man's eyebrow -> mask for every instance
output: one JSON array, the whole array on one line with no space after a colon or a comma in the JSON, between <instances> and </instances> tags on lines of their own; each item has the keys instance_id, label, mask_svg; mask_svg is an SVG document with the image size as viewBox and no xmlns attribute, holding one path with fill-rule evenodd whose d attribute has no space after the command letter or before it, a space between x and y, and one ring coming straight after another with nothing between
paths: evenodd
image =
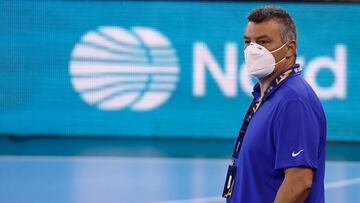
<instances>
[{"instance_id":1,"label":"man's eyebrow","mask_svg":"<svg viewBox=\"0 0 360 203\"><path fill-rule=\"evenodd\" d=\"M271 38L267 35L262 35L255 38L257 40L264 38L270 39ZM250 39L250 37L244 35L244 39Z\"/></svg>"},{"instance_id":2,"label":"man's eyebrow","mask_svg":"<svg viewBox=\"0 0 360 203\"><path fill-rule=\"evenodd\" d=\"M267 35L263 35L256 37L256 41L257 40L264 38L270 39L271 38Z\"/></svg>"}]
</instances>

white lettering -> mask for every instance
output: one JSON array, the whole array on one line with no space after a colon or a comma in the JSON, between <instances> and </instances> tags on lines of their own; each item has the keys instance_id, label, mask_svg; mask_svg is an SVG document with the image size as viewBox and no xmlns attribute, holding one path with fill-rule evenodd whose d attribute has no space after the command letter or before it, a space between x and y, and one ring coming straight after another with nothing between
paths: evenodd
<instances>
[{"instance_id":1,"label":"white lettering","mask_svg":"<svg viewBox=\"0 0 360 203\"><path fill-rule=\"evenodd\" d=\"M193 95L199 97L204 97L206 94L206 70L208 71L225 97L232 97L237 96L238 91L237 86L237 78L239 86L248 96L252 96L251 94L254 84L243 63L238 70L238 58L237 43L225 43L224 62L224 70L218 63L212 53L204 42L197 42L194 44L193 57ZM333 98L344 99L346 96L347 87L346 74L346 56L347 58L346 46L342 44L337 44L335 47L335 54L334 59L327 56L322 56L316 57L307 63L305 58L301 56L297 57L297 62L304 68L303 75L316 92L320 99L335 99ZM320 87L315 78L321 69L329 69L334 75L334 83L327 87Z\"/></svg>"},{"instance_id":2,"label":"white lettering","mask_svg":"<svg viewBox=\"0 0 360 203\"><path fill-rule=\"evenodd\" d=\"M305 78L313 88L321 99L328 99L337 98L344 99L346 96L346 49L345 45L335 45L335 59L330 58L325 56L315 58L307 65L305 74ZM316 75L321 68L326 68L333 72L334 76L334 83L329 87L320 87L316 81Z\"/></svg>"},{"instance_id":3,"label":"white lettering","mask_svg":"<svg viewBox=\"0 0 360 203\"><path fill-rule=\"evenodd\" d=\"M200 97L205 96L206 92L206 80L205 76L206 72L205 69L207 68L209 72L224 95L228 97L233 97L237 95L236 77L237 63L237 43L227 43L225 46L225 51L224 55L225 60L224 62L225 66L225 70L223 71L219 64L215 59L215 58L208 48L205 43L198 42L194 44L193 61L193 91L194 95Z\"/></svg>"}]
</instances>

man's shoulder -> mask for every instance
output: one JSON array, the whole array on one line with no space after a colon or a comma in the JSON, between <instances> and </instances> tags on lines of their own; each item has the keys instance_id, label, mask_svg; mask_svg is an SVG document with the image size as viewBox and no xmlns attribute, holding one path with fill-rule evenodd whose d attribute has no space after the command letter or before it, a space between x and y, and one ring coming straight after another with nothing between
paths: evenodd
<instances>
[{"instance_id":1,"label":"man's shoulder","mask_svg":"<svg viewBox=\"0 0 360 203\"><path fill-rule=\"evenodd\" d=\"M279 100L281 100L281 103L285 102L286 103L290 101L297 100L299 100L305 103L309 103L310 104L314 102L319 102L318 96L317 96L315 92L312 88L305 80L302 76L298 75L298 76L293 77L288 80L280 87L277 95Z\"/></svg>"},{"instance_id":2,"label":"man's shoulder","mask_svg":"<svg viewBox=\"0 0 360 203\"><path fill-rule=\"evenodd\" d=\"M274 96L274 99L280 109L282 109L290 104L295 103L293 102L300 104L307 109L318 113L319 114L324 115L323 108L321 103L318 97L315 92L312 88L305 80L302 76L299 75L288 80L282 85Z\"/></svg>"}]
</instances>

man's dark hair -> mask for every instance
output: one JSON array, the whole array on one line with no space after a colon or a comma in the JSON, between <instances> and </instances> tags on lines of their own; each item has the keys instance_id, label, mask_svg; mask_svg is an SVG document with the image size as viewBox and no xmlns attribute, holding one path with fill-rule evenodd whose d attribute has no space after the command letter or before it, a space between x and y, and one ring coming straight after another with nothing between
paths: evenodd
<instances>
[{"instance_id":1,"label":"man's dark hair","mask_svg":"<svg viewBox=\"0 0 360 203\"><path fill-rule=\"evenodd\" d=\"M275 6L266 6L264 7L260 7L255 9L251 11L247 18L249 22L259 23L264 22L271 20L275 20L280 25L280 29L281 39L283 43L288 42L286 41L292 40L296 41L296 27L294 22L290 15L283 9Z\"/></svg>"}]
</instances>

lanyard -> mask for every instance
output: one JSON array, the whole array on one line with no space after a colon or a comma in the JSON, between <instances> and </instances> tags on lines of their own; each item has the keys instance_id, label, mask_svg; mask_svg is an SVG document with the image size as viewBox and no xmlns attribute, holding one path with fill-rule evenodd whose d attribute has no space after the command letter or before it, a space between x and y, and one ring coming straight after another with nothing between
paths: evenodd
<instances>
[{"instance_id":1,"label":"lanyard","mask_svg":"<svg viewBox=\"0 0 360 203\"><path fill-rule=\"evenodd\" d=\"M300 74L301 70L302 70L300 66L297 64L282 73L278 76L272 81L262 97L257 101L254 98L245 116L236 140L234 148L232 157L233 159L233 165L235 165L235 161L239 156L240 151L242 143L246 133L246 131L251 120L261 105L273 92L275 92L278 87L291 76Z\"/></svg>"}]
</instances>

